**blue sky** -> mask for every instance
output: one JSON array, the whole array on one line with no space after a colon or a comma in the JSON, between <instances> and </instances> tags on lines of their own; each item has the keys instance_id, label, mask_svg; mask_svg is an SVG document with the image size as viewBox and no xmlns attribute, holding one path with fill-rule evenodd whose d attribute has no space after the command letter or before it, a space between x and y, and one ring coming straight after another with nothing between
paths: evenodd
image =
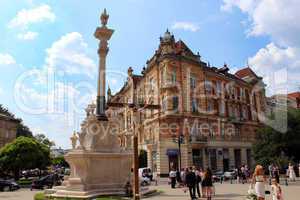
<instances>
[{"instance_id":1,"label":"blue sky","mask_svg":"<svg viewBox=\"0 0 300 200\"><path fill-rule=\"evenodd\" d=\"M97 65L98 61L97 52L98 41L93 36L96 27L100 25L99 16L103 9L107 8L110 15L108 26L116 30L109 43L110 49L107 60L108 82L114 93L121 87L126 77L127 67L132 66L135 73L139 73L146 62L153 54L159 43L159 36L163 35L167 28L174 34L176 39L181 39L195 52L199 52L203 60L215 66L220 67L226 62L233 72L249 64L259 75L263 76L268 86L268 94L299 90L300 70L300 25L298 21L300 5L298 0L285 1L267 0L258 1L254 0L151 0L108 0L96 1L62 0L52 1L26 0L22 1L2 0L0 4L0 38L0 102L6 106L19 117L23 118L25 123L36 133L44 133L59 146L66 148L70 147L69 138L73 130L77 130L84 115L83 108L95 97Z\"/></svg>"}]
</instances>

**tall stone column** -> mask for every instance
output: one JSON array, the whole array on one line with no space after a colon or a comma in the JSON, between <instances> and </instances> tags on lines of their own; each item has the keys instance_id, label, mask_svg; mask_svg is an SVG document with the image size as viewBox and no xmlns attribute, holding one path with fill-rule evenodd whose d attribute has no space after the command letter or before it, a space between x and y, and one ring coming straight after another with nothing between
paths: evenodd
<instances>
[{"instance_id":1,"label":"tall stone column","mask_svg":"<svg viewBox=\"0 0 300 200\"><path fill-rule=\"evenodd\" d=\"M115 30L109 29L107 28L107 24L109 16L106 11L106 9L104 9L104 11L101 16L100 18L102 26L97 28L94 34L95 38L100 39L98 51L99 59L98 83L97 86L97 103L96 114L99 120L107 120L107 118L105 114L105 107L106 103L105 98L106 78L106 57L108 53L109 50L108 45L108 41L111 37L114 31Z\"/></svg>"}]
</instances>

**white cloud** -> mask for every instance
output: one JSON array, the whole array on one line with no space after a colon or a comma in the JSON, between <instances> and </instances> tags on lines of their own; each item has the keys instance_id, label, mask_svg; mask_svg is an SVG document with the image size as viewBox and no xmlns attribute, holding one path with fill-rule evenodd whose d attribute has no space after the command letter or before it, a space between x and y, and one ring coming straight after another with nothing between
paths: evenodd
<instances>
[{"instance_id":1,"label":"white cloud","mask_svg":"<svg viewBox=\"0 0 300 200\"><path fill-rule=\"evenodd\" d=\"M261 48L254 56L249 58L249 63L256 72L263 76L266 83L270 88L270 89L275 91L271 91L268 93L275 93L278 88L282 89L282 87L286 87L290 91L299 90L300 82L300 49L292 47L282 48L278 47L273 43L269 43L265 48Z\"/></svg>"},{"instance_id":2,"label":"white cloud","mask_svg":"<svg viewBox=\"0 0 300 200\"><path fill-rule=\"evenodd\" d=\"M25 33L21 33L17 35L18 39L25 40L34 40L39 34L40 33L36 32L29 31Z\"/></svg>"},{"instance_id":3,"label":"white cloud","mask_svg":"<svg viewBox=\"0 0 300 200\"><path fill-rule=\"evenodd\" d=\"M249 58L249 65L260 75L264 76L270 86L276 83L283 84L285 79L285 85L289 91L299 90L300 76L300 28L299 24L300 12L299 13L300 4L300 0L280 0L282 1L274 0L223 0L223 5L221 6L221 10L226 11L231 11L235 7L239 8L244 13L248 15L249 26L247 32L248 36L260 36L265 35L270 36L271 42L266 47L262 48L253 56ZM277 74L282 74L282 70L286 72L287 76L281 76Z\"/></svg>"},{"instance_id":4,"label":"white cloud","mask_svg":"<svg viewBox=\"0 0 300 200\"><path fill-rule=\"evenodd\" d=\"M226 11L232 11L233 8L236 7L240 8L243 12L249 12L254 9L252 8L254 7L257 0L223 0L223 5L221 6L221 10Z\"/></svg>"},{"instance_id":5,"label":"white cloud","mask_svg":"<svg viewBox=\"0 0 300 200\"><path fill-rule=\"evenodd\" d=\"M56 17L54 13L52 11L50 6L48 5L43 5L30 9L23 9L17 13L16 17L15 17L9 22L8 27L13 28L18 27L26 29L29 25L39 23L46 21L52 22L54 21Z\"/></svg>"},{"instance_id":6,"label":"white cloud","mask_svg":"<svg viewBox=\"0 0 300 200\"><path fill-rule=\"evenodd\" d=\"M16 62L14 58L14 57L9 54L5 53L4 54L0 53L0 65L8 65L15 64Z\"/></svg>"},{"instance_id":7,"label":"white cloud","mask_svg":"<svg viewBox=\"0 0 300 200\"><path fill-rule=\"evenodd\" d=\"M181 22L177 21L179 22L175 22L172 26L171 28L174 29L179 29L187 31L195 32L199 30L199 26L196 24L192 22L183 22L183 21Z\"/></svg>"},{"instance_id":8,"label":"white cloud","mask_svg":"<svg viewBox=\"0 0 300 200\"><path fill-rule=\"evenodd\" d=\"M300 70L300 49L298 48L289 47L285 48L281 48L277 46L273 43L269 43L265 48L261 48L253 57L249 58L249 64L253 65L256 70L262 72L260 73L265 73L270 71L269 68L275 69L287 68Z\"/></svg>"},{"instance_id":9,"label":"white cloud","mask_svg":"<svg viewBox=\"0 0 300 200\"><path fill-rule=\"evenodd\" d=\"M85 43L81 34L77 32L73 32L65 35L55 42L54 42L50 48L46 50L47 54L46 63L47 67L56 71L60 71L61 70L65 73L70 75L77 74L85 74L90 77L94 77L96 73L96 64L91 58L87 56L87 44Z\"/></svg>"},{"instance_id":10,"label":"white cloud","mask_svg":"<svg viewBox=\"0 0 300 200\"><path fill-rule=\"evenodd\" d=\"M247 14L251 23L251 27L249 27L248 34L255 36L265 35L269 35L273 41L283 46L300 46L300 36L299 38L300 30L299 22L300 14L299 10L300 8L300 0L280 0L282 1L274 0L223 0L223 4L221 7L222 10L228 11L235 7L239 8L243 12Z\"/></svg>"}]
</instances>

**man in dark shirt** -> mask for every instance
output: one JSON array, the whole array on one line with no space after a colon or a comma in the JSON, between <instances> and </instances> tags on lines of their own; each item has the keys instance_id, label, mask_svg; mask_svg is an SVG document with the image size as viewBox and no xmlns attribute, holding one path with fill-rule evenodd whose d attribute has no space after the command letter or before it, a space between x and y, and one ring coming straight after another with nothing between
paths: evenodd
<instances>
[{"instance_id":1,"label":"man in dark shirt","mask_svg":"<svg viewBox=\"0 0 300 200\"><path fill-rule=\"evenodd\" d=\"M186 183L189 189L191 199L196 199L195 193L196 177L196 176L191 167L190 167L188 172L186 176Z\"/></svg>"}]
</instances>

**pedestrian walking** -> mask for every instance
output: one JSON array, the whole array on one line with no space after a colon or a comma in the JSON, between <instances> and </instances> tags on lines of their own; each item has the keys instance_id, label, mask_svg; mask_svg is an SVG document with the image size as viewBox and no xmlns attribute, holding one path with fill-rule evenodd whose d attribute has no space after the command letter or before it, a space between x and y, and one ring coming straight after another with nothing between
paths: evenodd
<instances>
[{"instance_id":1,"label":"pedestrian walking","mask_svg":"<svg viewBox=\"0 0 300 200\"><path fill-rule=\"evenodd\" d=\"M177 174L175 170L173 169L172 168L169 174L169 178L171 183L171 188L174 189L176 184L176 174Z\"/></svg>"},{"instance_id":2,"label":"pedestrian walking","mask_svg":"<svg viewBox=\"0 0 300 200\"><path fill-rule=\"evenodd\" d=\"M200 169L198 168L197 167L195 171L196 179L196 190L199 198L203 197L202 196L202 192L201 194L202 191L200 190L201 186L202 178L201 179Z\"/></svg>"},{"instance_id":3,"label":"pedestrian walking","mask_svg":"<svg viewBox=\"0 0 300 200\"><path fill-rule=\"evenodd\" d=\"M296 179L295 170L294 172L294 167L291 162L290 164L289 162L288 172L288 176L290 181L295 181Z\"/></svg>"},{"instance_id":4,"label":"pedestrian walking","mask_svg":"<svg viewBox=\"0 0 300 200\"><path fill-rule=\"evenodd\" d=\"M243 184L246 182L246 174L245 167L243 164L240 170L241 172L242 185Z\"/></svg>"},{"instance_id":5,"label":"pedestrian walking","mask_svg":"<svg viewBox=\"0 0 300 200\"><path fill-rule=\"evenodd\" d=\"M204 177L202 181L202 185L203 189L204 189L203 194L207 199L207 200L211 200L212 192L213 183L212 178L212 173L210 169L208 167L204 174Z\"/></svg>"},{"instance_id":6,"label":"pedestrian walking","mask_svg":"<svg viewBox=\"0 0 300 200\"><path fill-rule=\"evenodd\" d=\"M189 189L190 196L192 200L195 199L196 199L195 193L196 177L195 172L194 174L193 170L191 166L186 175L186 182L187 186Z\"/></svg>"},{"instance_id":7,"label":"pedestrian walking","mask_svg":"<svg viewBox=\"0 0 300 200\"><path fill-rule=\"evenodd\" d=\"M283 200L282 191L281 187L280 186L276 179L272 179L272 184L271 188L272 194L272 200Z\"/></svg>"},{"instance_id":8,"label":"pedestrian walking","mask_svg":"<svg viewBox=\"0 0 300 200\"><path fill-rule=\"evenodd\" d=\"M183 167L180 172L181 182L182 180L182 186L185 186L186 182L186 171Z\"/></svg>"},{"instance_id":9,"label":"pedestrian walking","mask_svg":"<svg viewBox=\"0 0 300 200\"><path fill-rule=\"evenodd\" d=\"M277 166L274 167L273 175L277 183L280 184L280 174L279 167Z\"/></svg>"},{"instance_id":10,"label":"pedestrian walking","mask_svg":"<svg viewBox=\"0 0 300 200\"><path fill-rule=\"evenodd\" d=\"M252 179L252 184L255 185L255 192L258 198L258 200L264 200L265 198L265 185L266 179L264 175L264 171L262 166L261 165L257 165L254 172Z\"/></svg>"}]
</instances>

